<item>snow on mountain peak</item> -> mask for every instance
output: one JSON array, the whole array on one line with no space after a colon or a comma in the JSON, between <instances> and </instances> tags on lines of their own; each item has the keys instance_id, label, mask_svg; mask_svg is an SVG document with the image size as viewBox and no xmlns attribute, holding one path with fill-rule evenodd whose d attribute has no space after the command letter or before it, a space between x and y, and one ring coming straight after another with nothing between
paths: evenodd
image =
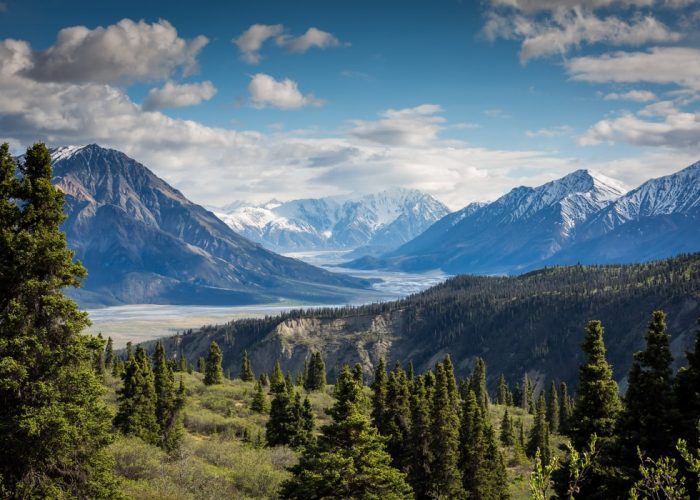
<instances>
[{"instance_id":1,"label":"snow on mountain peak","mask_svg":"<svg viewBox=\"0 0 700 500\"><path fill-rule=\"evenodd\" d=\"M82 145L69 145L67 146L62 146L55 149L51 150L51 158L53 163L63 160L67 159L71 157L81 150L88 146Z\"/></svg>"}]
</instances>

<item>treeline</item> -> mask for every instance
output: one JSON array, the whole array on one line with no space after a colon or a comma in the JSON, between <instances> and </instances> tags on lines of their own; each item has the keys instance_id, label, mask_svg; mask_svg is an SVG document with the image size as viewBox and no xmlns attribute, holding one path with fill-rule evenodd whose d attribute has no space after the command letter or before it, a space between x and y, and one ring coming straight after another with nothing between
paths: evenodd
<instances>
[{"instance_id":1,"label":"treeline","mask_svg":"<svg viewBox=\"0 0 700 500\"><path fill-rule=\"evenodd\" d=\"M484 358L491 368L488 385L494 391L501 372L512 385L527 371L536 371L571 385L577 378L575 366L583 360L578 346L580 325L595 317L609 325L607 334L610 341L609 359L624 374L631 365L630 353L640 348L642 340L638 332L650 310L662 308L674 317L673 336L691 337L695 318L700 314L700 254L692 254L657 262L624 265L552 267L515 277L461 276L399 301L355 307L323 308L292 311L278 316L230 322L225 325L205 327L168 341L172 348L180 349L186 358L195 359L202 354L202 337L217 340L228 360L237 360L244 349L252 352L264 348L262 340L281 323L302 318L326 320L367 315L383 315L383 323L394 323L397 336L393 341L388 356L390 361L411 361L418 370L428 370L436 353L447 352L460 359ZM357 336L346 335L347 352L352 352ZM360 360L360 354L348 354L349 365ZM336 374L341 367L334 365L328 367ZM235 363L224 367L236 373ZM459 366L457 376L467 375ZM265 369L271 371L274 358ZM343 333L362 335L361 331Z\"/></svg>"}]
</instances>

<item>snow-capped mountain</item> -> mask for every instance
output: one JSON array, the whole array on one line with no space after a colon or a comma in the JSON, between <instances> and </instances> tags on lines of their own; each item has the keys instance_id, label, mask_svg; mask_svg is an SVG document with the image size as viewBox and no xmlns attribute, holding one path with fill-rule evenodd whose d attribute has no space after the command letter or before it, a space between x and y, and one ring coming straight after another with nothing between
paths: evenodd
<instances>
[{"instance_id":1,"label":"snow-capped mountain","mask_svg":"<svg viewBox=\"0 0 700 500\"><path fill-rule=\"evenodd\" d=\"M273 200L260 206L241 206L238 202L231 205L229 209L222 209L216 212L233 230L246 237L276 251L290 251L332 249L345 250L361 248L364 253L395 248L420 234L432 224L449 213L447 207L431 196L416 190L398 188L354 198L344 197L329 197L317 199L306 199L283 202Z\"/></svg>"},{"instance_id":2,"label":"snow-capped mountain","mask_svg":"<svg viewBox=\"0 0 700 500\"><path fill-rule=\"evenodd\" d=\"M440 268L448 272L459 273L463 272L474 273L501 274L514 272L550 257L569 244L580 224L624 194L628 190L623 184L598 173L586 170L578 170L562 178L537 187L518 187L488 205L470 205L461 211L449 215L419 236L396 250L385 254L378 259L367 258L354 261L349 265L360 268L389 268L415 271Z\"/></svg>"},{"instance_id":3,"label":"snow-capped mountain","mask_svg":"<svg viewBox=\"0 0 700 500\"><path fill-rule=\"evenodd\" d=\"M93 144L82 147L70 146L53 150L54 182L66 195L66 211L68 218L63 226L70 246L88 269L89 274L83 288L77 292L83 304L101 305L127 303L236 304L276 301L283 298L329 301L343 300L352 295L349 289L369 286L364 281L320 269L296 260L277 255L240 236L212 213L190 201L143 165L118 151Z\"/></svg>"}]
</instances>

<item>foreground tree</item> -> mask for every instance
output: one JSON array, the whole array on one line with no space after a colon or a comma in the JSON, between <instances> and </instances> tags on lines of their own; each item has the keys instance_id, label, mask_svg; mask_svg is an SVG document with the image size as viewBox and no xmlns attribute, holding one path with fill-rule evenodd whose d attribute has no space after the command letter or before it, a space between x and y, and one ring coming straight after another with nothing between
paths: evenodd
<instances>
[{"instance_id":1,"label":"foreground tree","mask_svg":"<svg viewBox=\"0 0 700 500\"><path fill-rule=\"evenodd\" d=\"M324 390L326 386L326 372L325 363L320 352L317 352L312 354L306 370L306 375L304 379L303 386L308 391Z\"/></svg>"},{"instance_id":2,"label":"foreground tree","mask_svg":"<svg viewBox=\"0 0 700 500\"><path fill-rule=\"evenodd\" d=\"M301 456L299 464L291 469L293 476L282 485L281 497L297 499L324 498L376 498L395 499L412 498L412 491L401 472L391 466L391 458L385 449L382 439L362 410L365 403L362 388L348 368L344 367L337 381L334 391L336 402L328 412L332 419L331 423L323 427L317 446L307 448Z\"/></svg>"},{"instance_id":3,"label":"foreground tree","mask_svg":"<svg viewBox=\"0 0 700 500\"><path fill-rule=\"evenodd\" d=\"M103 449L110 441L111 414L102 400L103 389L93 368L94 354L105 347L96 338L79 334L89 323L88 316L61 292L65 287L78 287L87 273L80 263L73 262L73 253L67 248L65 236L58 228L65 218L63 211L64 195L51 184L52 172L50 155L44 144L36 144L27 150L23 165L17 170L6 143L0 147L0 319L0 476L6 496L17 498L108 498L117 495L110 461Z\"/></svg>"},{"instance_id":4,"label":"foreground tree","mask_svg":"<svg viewBox=\"0 0 700 500\"><path fill-rule=\"evenodd\" d=\"M680 436L695 448L700 447L699 433L697 426L700 415L700 318L698 318L698 326L695 339L694 351L686 353L688 363L686 367L680 369L678 373L675 390L679 413L679 417L678 431Z\"/></svg>"},{"instance_id":5,"label":"foreground tree","mask_svg":"<svg viewBox=\"0 0 700 500\"><path fill-rule=\"evenodd\" d=\"M222 365L223 355L221 350L216 342L212 341L209 349L208 356L206 360L204 382L207 385L222 384L224 376Z\"/></svg>"}]
</instances>

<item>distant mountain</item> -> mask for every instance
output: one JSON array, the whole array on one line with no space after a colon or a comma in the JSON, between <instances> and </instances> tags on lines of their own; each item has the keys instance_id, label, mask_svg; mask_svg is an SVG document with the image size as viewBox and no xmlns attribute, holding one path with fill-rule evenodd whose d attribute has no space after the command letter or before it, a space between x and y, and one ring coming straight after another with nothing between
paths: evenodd
<instances>
[{"instance_id":1,"label":"distant mountain","mask_svg":"<svg viewBox=\"0 0 700 500\"><path fill-rule=\"evenodd\" d=\"M237 234L212 213L190 201L143 165L118 151L93 144L82 147L63 147L52 151L54 182L66 195L66 211L68 218L63 227L67 234L69 245L88 269L89 277L77 295L84 305L99 305L133 303L236 304L271 302L286 299L332 302L345 301L353 289L367 287L368 282L327 271L273 253Z\"/></svg>"},{"instance_id":2,"label":"distant mountain","mask_svg":"<svg viewBox=\"0 0 700 500\"><path fill-rule=\"evenodd\" d=\"M259 206L242 206L241 202L235 202L217 211L220 218L238 233L271 249L283 252L306 250L349 250L354 249L362 254L382 252L395 248L417 236L435 222L449 213L447 207L431 196L416 190L398 188L356 198L332 197L281 202L274 200Z\"/></svg>"},{"instance_id":3,"label":"distant mountain","mask_svg":"<svg viewBox=\"0 0 700 500\"><path fill-rule=\"evenodd\" d=\"M494 274L509 274L519 272L550 258L569 245L581 224L623 195L628 190L623 184L598 173L585 170L578 170L562 178L535 188L519 186L490 204L471 204L460 211L445 217L416 238L393 251L376 258L369 257L353 261L347 266L358 268L383 268L418 271L440 268L449 273Z\"/></svg>"},{"instance_id":4,"label":"distant mountain","mask_svg":"<svg viewBox=\"0 0 700 500\"><path fill-rule=\"evenodd\" d=\"M608 263L641 262L700 250L700 161L674 174L650 180L615 201L591 217L580 228L573 244L546 261L545 264Z\"/></svg>"}]
</instances>

